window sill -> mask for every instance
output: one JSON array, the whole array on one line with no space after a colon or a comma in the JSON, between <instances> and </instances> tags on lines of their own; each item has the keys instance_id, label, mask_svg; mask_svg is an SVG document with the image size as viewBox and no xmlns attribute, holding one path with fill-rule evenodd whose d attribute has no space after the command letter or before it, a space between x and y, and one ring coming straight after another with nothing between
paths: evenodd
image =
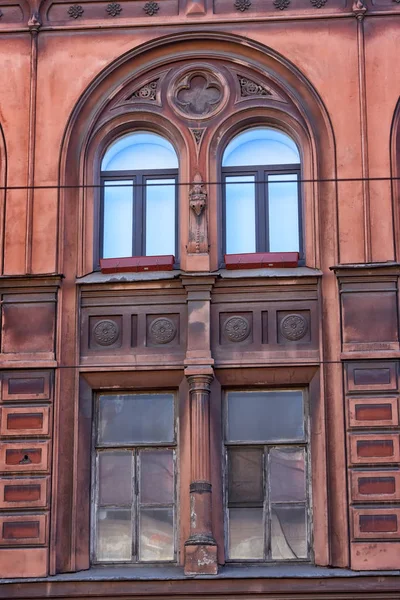
<instances>
[{"instance_id":1,"label":"window sill","mask_svg":"<svg viewBox=\"0 0 400 600\"><path fill-rule=\"evenodd\" d=\"M85 571L61 574L53 576L37 578L26 578L0 579L0 583L59 582L90 582L113 581L177 581L195 579L275 579L312 579L373 577L400 577L400 571L353 571L349 569L321 567L311 565L287 564L277 565L230 565L220 566L217 575L204 575L188 576L184 574L182 566L115 566L93 567Z\"/></svg>"},{"instance_id":2,"label":"window sill","mask_svg":"<svg viewBox=\"0 0 400 600\"><path fill-rule=\"evenodd\" d=\"M126 272L138 272L161 271L169 271L173 270L175 259L174 255L160 255L158 256L135 256L131 257L109 258L100 259L100 267L102 273L107 274Z\"/></svg>"},{"instance_id":3,"label":"window sill","mask_svg":"<svg viewBox=\"0 0 400 600\"><path fill-rule=\"evenodd\" d=\"M266 268L297 268L299 260L299 252L259 252L257 253L229 254L225 254L224 258L226 267L229 270L253 269Z\"/></svg>"}]
</instances>

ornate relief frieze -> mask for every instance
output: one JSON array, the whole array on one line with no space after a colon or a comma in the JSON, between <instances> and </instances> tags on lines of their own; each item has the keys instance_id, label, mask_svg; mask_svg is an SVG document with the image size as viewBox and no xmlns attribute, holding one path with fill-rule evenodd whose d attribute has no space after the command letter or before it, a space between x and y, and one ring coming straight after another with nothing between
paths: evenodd
<instances>
[{"instance_id":1,"label":"ornate relief frieze","mask_svg":"<svg viewBox=\"0 0 400 600\"><path fill-rule=\"evenodd\" d=\"M234 6L238 11L243 12L247 10L251 7L251 1L249 0L235 0L234 5Z\"/></svg>"},{"instance_id":2,"label":"ornate relief frieze","mask_svg":"<svg viewBox=\"0 0 400 600\"><path fill-rule=\"evenodd\" d=\"M83 16L84 12L83 6L79 5L71 5L68 10L68 14L70 18L77 19Z\"/></svg>"},{"instance_id":3,"label":"ornate relief frieze","mask_svg":"<svg viewBox=\"0 0 400 600\"><path fill-rule=\"evenodd\" d=\"M174 81L169 91L169 96L170 102L174 110L180 115L193 120L206 119L213 116L222 109L226 101L226 91L227 87L221 76L217 76L207 69L201 68L187 71L177 77Z\"/></svg>"},{"instance_id":4,"label":"ornate relief frieze","mask_svg":"<svg viewBox=\"0 0 400 600\"><path fill-rule=\"evenodd\" d=\"M120 4L118 3L112 2L107 5L106 10L107 14L112 17L116 17L117 16L122 12L122 8Z\"/></svg>"},{"instance_id":5,"label":"ornate relief frieze","mask_svg":"<svg viewBox=\"0 0 400 600\"><path fill-rule=\"evenodd\" d=\"M156 15L159 10L160 7L158 3L154 1L149 1L151 2L147 2L144 6L143 9L147 15L152 16Z\"/></svg>"}]
</instances>

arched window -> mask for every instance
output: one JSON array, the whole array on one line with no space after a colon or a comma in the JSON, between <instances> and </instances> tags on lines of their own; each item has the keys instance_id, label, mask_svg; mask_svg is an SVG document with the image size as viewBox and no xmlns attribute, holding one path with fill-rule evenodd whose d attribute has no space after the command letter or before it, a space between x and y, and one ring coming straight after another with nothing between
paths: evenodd
<instances>
[{"instance_id":1,"label":"arched window","mask_svg":"<svg viewBox=\"0 0 400 600\"><path fill-rule=\"evenodd\" d=\"M300 157L298 149L293 140L281 131L264 127L257 127L245 131L236 136L227 146L223 154L222 167L222 175L224 183L224 250L226 254L264 252L301 252L301 227L299 190L300 168Z\"/></svg>"},{"instance_id":2,"label":"arched window","mask_svg":"<svg viewBox=\"0 0 400 600\"><path fill-rule=\"evenodd\" d=\"M102 186L100 256L104 258L114 258L139 256L176 255L177 239L176 233L177 213L177 196L178 158L171 143L159 135L143 131L130 133L119 138L108 147L101 162L101 182Z\"/></svg>"}]
</instances>

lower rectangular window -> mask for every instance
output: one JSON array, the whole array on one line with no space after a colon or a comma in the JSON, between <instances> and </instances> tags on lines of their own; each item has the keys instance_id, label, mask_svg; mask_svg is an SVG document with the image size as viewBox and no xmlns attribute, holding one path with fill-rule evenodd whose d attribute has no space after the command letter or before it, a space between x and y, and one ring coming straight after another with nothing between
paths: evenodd
<instances>
[{"instance_id":1,"label":"lower rectangular window","mask_svg":"<svg viewBox=\"0 0 400 600\"><path fill-rule=\"evenodd\" d=\"M176 558L176 463L174 409L174 395L165 394L136 394L100 395L96 400L96 424L93 475L94 502L93 507L93 536L92 549L93 561L99 563L110 563L173 562Z\"/></svg>"},{"instance_id":2,"label":"lower rectangular window","mask_svg":"<svg viewBox=\"0 0 400 600\"><path fill-rule=\"evenodd\" d=\"M310 493L308 483L309 445L305 396L302 390L283 390L226 392L225 453L226 464L225 491L228 559L232 561L304 561L310 559Z\"/></svg>"}]
</instances>

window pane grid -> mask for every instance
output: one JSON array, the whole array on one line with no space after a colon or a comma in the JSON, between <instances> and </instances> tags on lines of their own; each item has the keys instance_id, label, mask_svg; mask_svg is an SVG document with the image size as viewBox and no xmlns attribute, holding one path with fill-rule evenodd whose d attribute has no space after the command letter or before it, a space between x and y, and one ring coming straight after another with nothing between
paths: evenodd
<instances>
[{"instance_id":1,"label":"window pane grid","mask_svg":"<svg viewBox=\"0 0 400 600\"><path fill-rule=\"evenodd\" d=\"M225 494L227 551L228 561L237 562L270 562L291 561L302 562L310 560L310 502L308 481L309 455L307 442L306 409L303 391L293 389L292 393L302 397L301 411L297 411L297 419L302 421L303 433L300 439L270 439L261 444L252 440L225 442L225 463L226 467ZM273 419L273 413L268 406L269 416L256 404L249 402L253 393L268 400L268 393L276 402L276 406L282 405L279 394L283 397L291 390L260 391L252 392L247 390L242 392L229 392L225 394L226 438L229 433L229 419L238 419L241 426L248 429L252 422L244 423L240 413L229 412L233 395L240 394L233 402L239 398L248 412L256 412L255 420L263 420L267 435L270 430L265 423ZM289 428L294 426L289 417ZM279 427L279 414L275 424ZM292 403L291 412L296 407Z\"/></svg>"},{"instance_id":2,"label":"window pane grid","mask_svg":"<svg viewBox=\"0 0 400 600\"><path fill-rule=\"evenodd\" d=\"M302 226L300 194L300 165L286 165L264 166L246 167L225 167L222 171L223 186L224 244L224 252L229 254L240 253L267 252L302 252L301 230ZM255 240L250 236L243 236L243 227L254 214L253 221L255 233ZM254 190L252 194L254 206L247 207L249 191L246 195L240 188L246 189L246 185ZM232 201L243 207L241 213L237 215L232 211ZM253 179L252 183L245 181L249 176ZM246 219L241 218L242 213L246 215ZM249 223L246 230L252 227Z\"/></svg>"},{"instance_id":3,"label":"window pane grid","mask_svg":"<svg viewBox=\"0 0 400 600\"><path fill-rule=\"evenodd\" d=\"M93 520L95 531L93 538L92 551L94 563L129 563L174 562L176 558L175 524L176 496L176 452L170 441L155 445L131 443L124 442L124 446L109 447L101 443L97 431L93 466L94 480L93 505ZM121 399L135 397L135 394L100 395L97 399L97 430L101 427L104 414L101 410L101 401L107 401L112 408L112 400L119 400L119 410L123 412ZM139 398L168 400L173 394L136 394ZM112 410L108 415L109 420L116 417ZM169 436L170 427L167 423L166 435ZM174 422L173 412L169 419ZM140 435L141 431L137 429L135 434Z\"/></svg>"}]
</instances>

